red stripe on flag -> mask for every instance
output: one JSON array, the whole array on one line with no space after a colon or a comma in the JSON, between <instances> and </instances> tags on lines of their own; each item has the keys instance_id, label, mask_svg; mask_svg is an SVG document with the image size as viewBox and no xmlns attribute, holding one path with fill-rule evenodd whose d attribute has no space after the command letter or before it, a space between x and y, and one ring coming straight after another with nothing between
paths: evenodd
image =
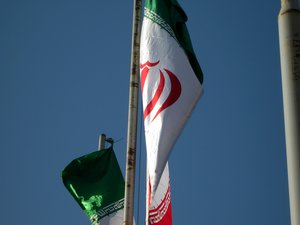
<instances>
[{"instance_id":1,"label":"red stripe on flag","mask_svg":"<svg viewBox=\"0 0 300 225\"><path fill-rule=\"evenodd\" d=\"M153 67L157 65L160 62L158 61L154 63L152 63L148 61L145 63L140 65L140 69L142 69L141 76L141 89L143 93L144 84L147 77L149 71L149 67Z\"/></svg>"},{"instance_id":2,"label":"red stripe on flag","mask_svg":"<svg viewBox=\"0 0 300 225\"><path fill-rule=\"evenodd\" d=\"M165 79L161 71L160 72L160 79L159 84L156 91L154 96L152 100L151 100L147 106L144 111L144 119L149 115L154 108L160 97L163 91L165 84Z\"/></svg>"},{"instance_id":3,"label":"red stripe on flag","mask_svg":"<svg viewBox=\"0 0 300 225\"><path fill-rule=\"evenodd\" d=\"M166 69L165 70L169 76L171 83L171 88L170 93L166 100L162 105L152 120L153 121L159 114L161 112L173 104L177 101L181 93L181 86L180 82L176 76L170 71ZM162 76L162 72L160 70L161 74ZM144 117L145 119L145 116Z\"/></svg>"}]
</instances>

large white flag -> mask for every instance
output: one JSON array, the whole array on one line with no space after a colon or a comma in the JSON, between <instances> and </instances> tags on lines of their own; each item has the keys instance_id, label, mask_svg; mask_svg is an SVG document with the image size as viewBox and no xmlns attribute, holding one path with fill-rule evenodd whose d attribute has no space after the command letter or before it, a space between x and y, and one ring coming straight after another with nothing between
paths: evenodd
<instances>
[{"instance_id":1,"label":"large white flag","mask_svg":"<svg viewBox=\"0 0 300 225\"><path fill-rule=\"evenodd\" d=\"M166 166L171 150L182 130L187 120L201 95L203 78L201 70L194 53L188 33L185 24L187 18L184 12L176 0L146 0L145 7L141 38L140 62L141 76L141 86L143 105L145 130L147 153L147 159L151 197L153 199L158 191L161 178ZM169 174L164 173L162 180L169 180ZM169 187L169 183L162 192L166 194ZM151 224L151 214L149 211L149 221Z\"/></svg>"},{"instance_id":2,"label":"large white flag","mask_svg":"<svg viewBox=\"0 0 300 225\"><path fill-rule=\"evenodd\" d=\"M141 70L141 84L143 104L148 166L150 179L152 186L154 192L156 189L172 148L182 129L186 121L190 115L202 92L202 72L193 52L187 31L184 23L187 19L185 14L178 4L176 0L147 0L146 3L141 39L141 52L140 56Z\"/></svg>"}]
</instances>

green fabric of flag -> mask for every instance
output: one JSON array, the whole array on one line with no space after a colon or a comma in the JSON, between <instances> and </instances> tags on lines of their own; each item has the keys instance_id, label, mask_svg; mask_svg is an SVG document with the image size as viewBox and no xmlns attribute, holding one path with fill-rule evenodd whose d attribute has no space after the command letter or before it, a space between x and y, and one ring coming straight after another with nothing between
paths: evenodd
<instances>
[{"instance_id":1,"label":"green fabric of flag","mask_svg":"<svg viewBox=\"0 0 300 225\"><path fill-rule=\"evenodd\" d=\"M111 215L115 215L117 211L123 210L124 206L124 180L112 147L110 148L88 154L74 160L62 171L62 175L63 183L70 193L87 215L92 222L93 225L100 224L100 220L106 217L110 217ZM116 224L109 222L105 224Z\"/></svg>"},{"instance_id":2,"label":"green fabric of flag","mask_svg":"<svg viewBox=\"0 0 300 225\"><path fill-rule=\"evenodd\" d=\"M201 84L203 83L203 74L200 66L195 55L187 28L185 23L187 22L188 18L181 6L179 4L177 0L145 0L145 8L146 8L144 16L151 20L160 24L162 29L165 29L164 23L167 23L171 27L172 31L166 29L166 30L171 36L175 35L176 38L185 52L194 71L194 72ZM157 15L164 20L162 21L157 21Z\"/></svg>"}]
</instances>

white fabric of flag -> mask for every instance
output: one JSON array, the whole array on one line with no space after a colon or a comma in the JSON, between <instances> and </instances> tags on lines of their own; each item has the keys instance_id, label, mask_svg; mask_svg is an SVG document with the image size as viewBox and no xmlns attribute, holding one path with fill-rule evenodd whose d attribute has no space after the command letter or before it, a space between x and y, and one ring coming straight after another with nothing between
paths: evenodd
<instances>
[{"instance_id":1,"label":"white fabric of flag","mask_svg":"<svg viewBox=\"0 0 300 225\"><path fill-rule=\"evenodd\" d=\"M175 143L198 100L202 92L202 86L195 74L186 54L173 33L172 28L167 25L157 14L146 8L141 37L141 52L140 56L141 70L141 83L144 117L148 169L152 191L155 192L166 164L172 148Z\"/></svg>"}]
</instances>

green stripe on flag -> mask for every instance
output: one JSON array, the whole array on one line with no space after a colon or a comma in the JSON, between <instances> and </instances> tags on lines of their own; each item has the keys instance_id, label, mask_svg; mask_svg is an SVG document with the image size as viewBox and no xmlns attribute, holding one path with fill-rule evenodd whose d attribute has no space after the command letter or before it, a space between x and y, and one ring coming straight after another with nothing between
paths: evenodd
<instances>
[{"instance_id":1,"label":"green stripe on flag","mask_svg":"<svg viewBox=\"0 0 300 225\"><path fill-rule=\"evenodd\" d=\"M124 208L124 180L112 147L104 150L94 152L76 159L71 162L62 172L63 183L70 193L94 224L98 224L101 219L106 216L123 208Z\"/></svg>"},{"instance_id":2,"label":"green stripe on flag","mask_svg":"<svg viewBox=\"0 0 300 225\"><path fill-rule=\"evenodd\" d=\"M145 16L154 22L158 24L164 29L172 36L174 37L174 35L181 46L184 50L188 58L193 70L201 84L203 83L203 74L193 49L189 34L185 23L186 23L188 19L185 13L177 1L178 0L146 0L145 5ZM171 28L171 32L169 28Z\"/></svg>"}]
</instances>

